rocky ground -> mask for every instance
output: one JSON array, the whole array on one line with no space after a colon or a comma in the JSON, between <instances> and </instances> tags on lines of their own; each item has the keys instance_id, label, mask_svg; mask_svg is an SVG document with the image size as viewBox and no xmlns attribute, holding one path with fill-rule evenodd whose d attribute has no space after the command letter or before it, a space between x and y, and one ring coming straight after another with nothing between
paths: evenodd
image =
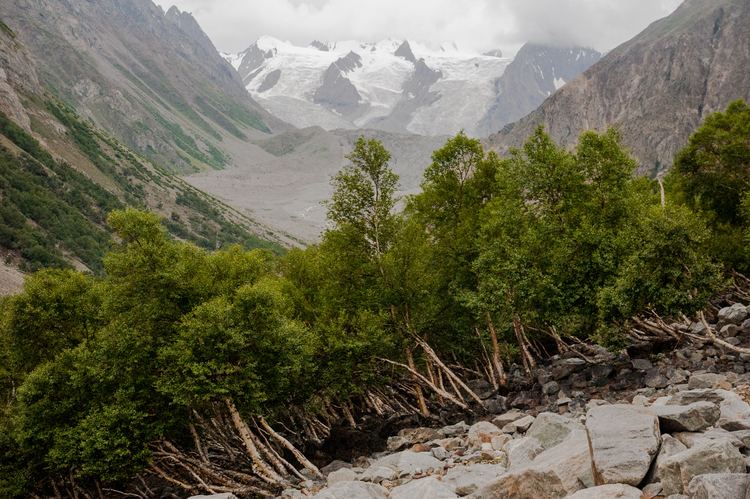
<instances>
[{"instance_id":1,"label":"rocky ground","mask_svg":"<svg viewBox=\"0 0 750 499\"><path fill-rule=\"evenodd\" d=\"M695 343L663 353L636 351L613 354L603 349L592 349L593 355L570 354L554 357L530 379L517 370L512 373L515 390L502 396L478 380L473 388L483 396L486 413L481 417L438 428L424 427L405 428L387 439L387 450L347 462L336 460L321 469L327 481L307 481L301 488L284 491L282 499L313 497L320 499L368 498L375 499L520 498L540 499L569 497L574 499L651 498L750 499L750 354ZM729 345L750 345L750 308L737 304L720 310L711 324ZM680 325L687 333L700 333L704 324Z\"/></svg>"},{"instance_id":2,"label":"rocky ground","mask_svg":"<svg viewBox=\"0 0 750 499\"><path fill-rule=\"evenodd\" d=\"M24 275L15 268L1 261L0 262L0 296L16 293L21 290L23 285Z\"/></svg>"}]
</instances>

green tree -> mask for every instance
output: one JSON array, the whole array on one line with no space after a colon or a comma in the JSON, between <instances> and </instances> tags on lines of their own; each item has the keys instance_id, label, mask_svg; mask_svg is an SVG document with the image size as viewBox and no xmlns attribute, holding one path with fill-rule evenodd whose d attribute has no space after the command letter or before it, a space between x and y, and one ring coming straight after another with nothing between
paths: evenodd
<instances>
[{"instance_id":1,"label":"green tree","mask_svg":"<svg viewBox=\"0 0 750 499\"><path fill-rule=\"evenodd\" d=\"M745 235L750 219L743 207L750 192L750 107L742 101L735 101L723 112L717 112L707 117L702 125L691 137L687 146L678 153L673 170L668 179L672 194L708 218L714 235L707 242L712 252L729 265L745 272L750 266L750 256L746 250Z\"/></svg>"},{"instance_id":2,"label":"green tree","mask_svg":"<svg viewBox=\"0 0 750 499\"><path fill-rule=\"evenodd\" d=\"M378 140L359 137L351 154L347 158L352 163L340 171L333 179L334 192L328 206L328 219L339 228L347 228L351 235L360 238L367 247L368 251L377 261L387 249L394 230L394 218L393 209L397 200L395 196L399 177L389 168L390 154Z\"/></svg>"}]
</instances>

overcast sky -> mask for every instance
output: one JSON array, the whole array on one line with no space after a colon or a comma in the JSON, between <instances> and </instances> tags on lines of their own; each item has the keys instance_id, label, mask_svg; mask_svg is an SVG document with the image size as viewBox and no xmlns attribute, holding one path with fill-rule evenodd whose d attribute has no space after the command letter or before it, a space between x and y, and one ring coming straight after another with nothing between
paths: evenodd
<instances>
[{"instance_id":1,"label":"overcast sky","mask_svg":"<svg viewBox=\"0 0 750 499\"><path fill-rule=\"evenodd\" d=\"M498 48L510 56L526 41L564 45L576 44L592 47L602 51L611 49L643 30L650 23L672 12L682 0L156 0L165 10L175 3L181 10L191 11L220 51L235 52L243 50L262 34L304 45L315 39L328 41L345 40L376 41L386 38L409 39L435 45L445 42L456 42L461 49L482 51Z\"/></svg>"}]
</instances>

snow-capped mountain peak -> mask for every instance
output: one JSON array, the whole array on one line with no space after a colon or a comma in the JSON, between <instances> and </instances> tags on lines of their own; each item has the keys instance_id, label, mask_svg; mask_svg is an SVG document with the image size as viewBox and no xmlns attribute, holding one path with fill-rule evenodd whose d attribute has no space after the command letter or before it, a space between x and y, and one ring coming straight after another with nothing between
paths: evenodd
<instances>
[{"instance_id":1,"label":"snow-capped mountain peak","mask_svg":"<svg viewBox=\"0 0 750 499\"><path fill-rule=\"evenodd\" d=\"M238 70L250 94L271 112L284 120L301 127L317 125L327 129L342 128L375 128L397 132L409 132L427 135L452 134L463 128L469 133L478 133L480 121L497 99L498 83L511 61L498 50L483 54L462 50L453 42L434 47L411 40L387 39L376 42L315 40L304 46L264 35L242 53L224 56ZM560 84L560 79L551 82L552 87Z\"/></svg>"}]
</instances>

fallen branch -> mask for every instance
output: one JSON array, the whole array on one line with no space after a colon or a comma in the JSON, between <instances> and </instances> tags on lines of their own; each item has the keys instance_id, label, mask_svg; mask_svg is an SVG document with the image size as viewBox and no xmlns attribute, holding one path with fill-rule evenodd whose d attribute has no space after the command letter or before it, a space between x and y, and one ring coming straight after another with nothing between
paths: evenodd
<instances>
[{"instance_id":1,"label":"fallen branch","mask_svg":"<svg viewBox=\"0 0 750 499\"><path fill-rule=\"evenodd\" d=\"M450 393L439 388L431 383L428 379L418 372L407 365L384 358L379 358L378 360L403 368L410 372L413 376L428 386L434 391L463 409L468 410L469 408L467 405L456 398Z\"/></svg>"}]
</instances>

